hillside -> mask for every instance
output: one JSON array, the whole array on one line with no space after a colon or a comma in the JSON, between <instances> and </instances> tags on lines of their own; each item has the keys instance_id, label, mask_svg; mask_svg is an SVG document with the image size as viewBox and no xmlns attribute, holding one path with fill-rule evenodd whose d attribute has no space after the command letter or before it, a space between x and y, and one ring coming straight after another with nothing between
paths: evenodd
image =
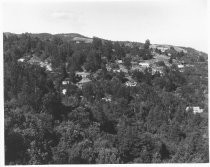
<instances>
[{"instance_id":1,"label":"hillside","mask_svg":"<svg viewBox=\"0 0 210 167\"><path fill-rule=\"evenodd\" d=\"M195 49L177 46L153 44L148 39L144 43L125 41L112 41L95 37L91 38L78 34L73 33L52 35L47 33L35 34L26 33L20 34L4 33L3 45L4 57L4 102L5 148L5 165L78 164L113 164L152 163L209 163L208 120L208 55Z\"/></svg>"},{"instance_id":2,"label":"hillside","mask_svg":"<svg viewBox=\"0 0 210 167\"><path fill-rule=\"evenodd\" d=\"M55 37L59 37L63 40L68 41L79 41L83 42L87 40L86 44L87 43L91 43L92 42L92 38L84 36L80 34L76 33L63 33L59 34L41 33L36 33L38 34L32 33L28 33L30 36L39 38L42 40L52 40L54 36ZM172 47L178 52L185 51L183 52L187 52L195 56L196 55L207 57L207 53L201 52L189 47L176 46L170 45L164 44L166 45L160 44L154 44L149 47L154 48L164 49L163 50L169 49ZM143 43L139 42L121 41L112 41L114 42L118 42L123 45L130 47L139 46L139 47L143 47ZM8 32L4 32L3 34L7 37L14 35L20 36L22 34L16 34ZM108 40L104 39L101 38L102 41L106 41Z\"/></svg>"}]
</instances>

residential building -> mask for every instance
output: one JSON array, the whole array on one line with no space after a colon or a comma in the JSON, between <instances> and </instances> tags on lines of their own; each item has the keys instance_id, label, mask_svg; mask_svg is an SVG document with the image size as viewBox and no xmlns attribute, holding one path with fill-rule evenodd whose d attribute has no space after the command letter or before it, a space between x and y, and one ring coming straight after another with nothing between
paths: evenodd
<instances>
[{"instance_id":1,"label":"residential building","mask_svg":"<svg viewBox=\"0 0 210 167\"><path fill-rule=\"evenodd\" d=\"M139 65L145 68L148 68L150 66L149 63L145 62L140 62Z\"/></svg>"},{"instance_id":2,"label":"residential building","mask_svg":"<svg viewBox=\"0 0 210 167\"><path fill-rule=\"evenodd\" d=\"M184 68L184 65L180 64L178 64L178 68L181 68L179 69Z\"/></svg>"},{"instance_id":3,"label":"residential building","mask_svg":"<svg viewBox=\"0 0 210 167\"><path fill-rule=\"evenodd\" d=\"M20 58L19 60L18 58L18 62L24 62L26 60L24 58Z\"/></svg>"},{"instance_id":4,"label":"residential building","mask_svg":"<svg viewBox=\"0 0 210 167\"><path fill-rule=\"evenodd\" d=\"M107 102L111 102L112 101L111 96L112 95L108 95L104 97L101 99Z\"/></svg>"},{"instance_id":5,"label":"residential building","mask_svg":"<svg viewBox=\"0 0 210 167\"><path fill-rule=\"evenodd\" d=\"M203 108L202 110L199 106L193 107L188 107L190 106L186 107L186 109L187 113L188 111L192 110L194 114L201 113L203 112Z\"/></svg>"},{"instance_id":6,"label":"residential building","mask_svg":"<svg viewBox=\"0 0 210 167\"><path fill-rule=\"evenodd\" d=\"M121 64L124 62L121 60L116 60L116 63Z\"/></svg>"},{"instance_id":7,"label":"residential building","mask_svg":"<svg viewBox=\"0 0 210 167\"><path fill-rule=\"evenodd\" d=\"M81 72L77 72L79 71L75 72L75 75L81 76L82 78L86 78L91 74L88 72L83 72L85 71Z\"/></svg>"},{"instance_id":8,"label":"residential building","mask_svg":"<svg viewBox=\"0 0 210 167\"><path fill-rule=\"evenodd\" d=\"M81 78L83 79L76 84L76 85L81 89L83 85L83 84L87 83L91 81L89 78Z\"/></svg>"},{"instance_id":9,"label":"residential building","mask_svg":"<svg viewBox=\"0 0 210 167\"><path fill-rule=\"evenodd\" d=\"M135 87L137 84L137 82L133 81L128 81L124 84L129 87Z\"/></svg>"},{"instance_id":10,"label":"residential building","mask_svg":"<svg viewBox=\"0 0 210 167\"><path fill-rule=\"evenodd\" d=\"M65 95L67 91L68 90L64 89L62 90L62 94L64 94Z\"/></svg>"},{"instance_id":11,"label":"residential building","mask_svg":"<svg viewBox=\"0 0 210 167\"><path fill-rule=\"evenodd\" d=\"M62 85L66 85L70 83L71 82L67 80L63 80L65 81L62 81Z\"/></svg>"}]
</instances>

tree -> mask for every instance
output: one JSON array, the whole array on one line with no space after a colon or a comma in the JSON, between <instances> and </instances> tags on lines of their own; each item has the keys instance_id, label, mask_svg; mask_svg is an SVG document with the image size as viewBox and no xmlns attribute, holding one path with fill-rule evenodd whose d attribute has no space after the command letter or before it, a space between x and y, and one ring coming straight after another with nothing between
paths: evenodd
<instances>
[{"instance_id":1,"label":"tree","mask_svg":"<svg viewBox=\"0 0 210 167\"><path fill-rule=\"evenodd\" d=\"M90 50L87 56L85 65L84 65L86 70L89 71L94 72L100 68L101 66L101 57L97 51L95 50Z\"/></svg>"},{"instance_id":2,"label":"tree","mask_svg":"<svg viewBox=\"0 0 210 167\"><path fill-rule=\"evenodd\" d=\"M144 49L148 50L150 46L150 41L151 40L147 39L144 44Z\"/></svg>"},{"instance_id":3,"label":"tree","mask_svg":"<svg viewBox=\"0 0 210 167\"><path fill-rule=\"evenodd\" d=\"M105 45L103 45L102 52L102 56L106 57L108 60L109 61L111 61L113 55L113 51L112 48L113 50L113 45L111 41L105 41Z\"/></svg>"},{"instance_id":4,"label":"tree","mask_svg":"<svg viewBox=\"0 0 210 167\"><path fill-rule=\"evenodd\" d=\"M77 71L77 70L81 71L83 69L81 68L82 66L85 62L86 57L84 53L82 52L84 51L76 50L72 55L71 57L68 57L67 61L68 65L67 67L68 71Z\"/></svg>"},{"instance_id":5,"label":"tree","mask_svg":"<svg viewBox=\"0 0 210 167\"><path fill-rule=\"evenodd\" d=\"M127 69L130 69L131 65L131 57L125 57L123 61L125 66L126 66Z\"/></svg>"},{"instance_id":6,"label":"tree","mask_svg":"<svg viewBox=\"0 0 210 167\"><path fill-rule=\"evenodd\" d=\"M116 59L122 59L126 56L125 49L122 45L121 47L121 44L119 42L115 42L114 45L114 50L115 50L114 54L116 55Z\"/></svg>"},{"instance_id":7,"label":"tree","mask_svg":"<svg viewBox=\"0 0 210 167\"><path fill-rule=\"evenodd\" d=\"M205 62L205 58L203 56L199 56L198 61L201 62Z\"/></svg>"},{"instance_id":8,"label":"tree","mask_svg":"<svg viewBox=\"0 0 210 167\"><path fill-rule=\"evenodd\" d=\"M168 62L171 64L173 63L173 59L172 56L171 56Z\"/></svg>"},{"instance_id":9,"label":"tree","mask_svg":"<svg viewBox=\"0 0 210 167\"><path fill-rule=\"evenodd\" d=\"M93 43L92 41L93 49L100 50L102 49L102 40L100 38L94 37L93 38Z\"/></svg>"},{"instance_id":10,"label":"tree","mask_svg":"<svg viewBox=\"0 0 210 167\"><path fill-rule=\"evenodd\" d=\"M150 45L150 41L148 40L146 40L144 44L143 49L140 50L140 53L143 59L146 60L154 58L153 57L152 53L151 55Z\"/></svg>"},{"instance_id":11,"label":"tree","mask_svg":"<svg viewBox=\"0 0 210 167\"><path fill-rule=\"evenodd\" d=\"M131 60L138 62L140 56L144 59L152 59L149 39L140 50L141 44L132 42L114 42L94 38L92 43L73 43L70 38L62 35L40 34L27 34L14 35L10 33L4 33L4 97L5 135L5 165L23 165L32 164L36 165L47 164L66 164L127 163L192 163L205 163L209 161L208 124L208 101L207 96L208 92L207 63L197 64L185 68L184 72L180 72L177 65L165 66L163 62L159 62L163 69L161 73L157 72L153 74L151 68L147 68L143 71L133 71L116 73L106 69L108 65L113 69L119 69L119 65L114 61L118 59L123 60L125 66L131 67ZM169 59L182 59L186 61L192 58L196 61L200 56L207 57L201 52L193 51L186 47L187 55L183 52L179 53L172 47L167 52L173 55ZM90 72L91 82L83 83L82 88L76 85L82 78L76 75L75 70L82 71L86 68ZM196 106L204 109L203 113L194 114L193 111L186 111L187 106L191 107ZM52 63L52 71L47 71L39 65L39 61ZM136 86L129 87L125 84L128 80L137 82ZM36 57L38 62L33 64L27 60ZM65 80L70 82L65 85L61 82ZM66 94L62 94L62 89L66 89Z\"/></svg>"},{"instance_id":12,"label":"tree","mask_svg":"<svg viewBox=\"0 0 210 167\"><path fill-rule=\"evenodd\" d=\"M165 66L165 65L164 61L158 61L156 64L159 66Z\"/></svg>"}]
</instances>

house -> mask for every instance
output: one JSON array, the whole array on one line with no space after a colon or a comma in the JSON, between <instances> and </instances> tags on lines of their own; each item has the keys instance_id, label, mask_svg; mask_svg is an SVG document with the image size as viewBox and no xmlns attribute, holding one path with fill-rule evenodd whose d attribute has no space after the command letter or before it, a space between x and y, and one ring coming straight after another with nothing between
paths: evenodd
<instances>
[{"instance_id":1,"label":"house","mask_svg":"<svg viewBox=\"0 0 210 167\"><path fill-rule=\"evenodd\" d=\"M182 69L180 68L184 68L184 65L180 64L179 63L178 68Z\"/></svg>"},{"instance_id":2,"label":"house","mask_svg":"<svg viewBox=\"0 0 210 167\"><path fill-rule=\"evenodd\" d=\"M101 99L107 102L111 102L112 100L110 95L106 96Z\"/></svg>"},{"instance_id":3,"label":"house","mask_svg":"<svg viewBox=\"0 0 210 167\"><path fill-rule=\"evenodd\" d=\"M203 111L204 110L199 108L201 107L193 107L193 112L194 114L198 113L202 113Z\"/></svg>"},{"instance_id":4,"label":"house","mask_svg":"<svg viewBox=\"0 0 210 167\"><path fill-rule=\"evenodd\" d=\"M124 62L121 60L116 60L116 63L121 64Z\"/></svg>"},{"instance_id":5,"label":"house","mask_svg":"<svg viewBox=\"0 0 210 167\"><path fill-rule=\"evenodd\" d=\"M64 89L62 90L62 94L64 94L65 95L67 91L68 90Z\"/></svg>"},{"instance_id":6,"label":"house","mask_svg":"<svg viewBox=\"0 0 210 167\"><path fill-rule=\"evenodd\" d=\"M20 58L19 60L18 58L18 62L24 62L26 60L24 58Z\"/></svg>"},{"instance_id":7,"label":"house","mask_svg":"<svg viewBox=\"0 0 210 167\"><path fill-rule=\"evenodd\" d=\"M70 81L64 80L63 82L62 80L62 85L66 85L70 83Z\"/></svg>"},{"instance_id":8,"label":"house","mask_svg":"<svg viewBox=\"0 0 210 167\"><path fill-rule=\"evenodd\" d=\"M121 72L121 70L119 69L115 69L112 71L116 73L117 72Z\"/></svg>"},{"instance_id":9,"label":"house","mask_svg":"<svg viewBox=\"0 0 210 167\"><path fill-rule=\"evenodd\" d=\"M139 65L145 68L148 68L150 66L149 63L145 62L140 62Z\"/></svg>"},{"instance_id":10,"label":"house","mask_svg":"<svg viewBox=\"0 0 210 167\"><path fill-rule=\"evenodd\" d=\"M133 81L128 81L124 84L128 87L135 87L137 84L137 82Z\"/></svg>"},{"instance_id":11,"label":"house","mask_svg":"<svg viewBox=\"0 0 210 167\"><path fill-rule=\"evenodd\" d=\"M48 64L46 64L45 67L47 71L52 71L52 64L50 63Z\"/></svg>"},{"instance_id":12,"label":"house","mask_svg":"<svg viewBox=\"0 0 210 167\"><path fill-rule=\"evenodd\" d=\"M83 84L87 83L91 81L89 78L81 78L83 79L76 84L76 85L81 89L83 85Z\"/></svg>"},{"instance_id":13,"label":"house","mask_svg":"<svg viewBox=\"0 0 210 167\"><path fill-rule=\"evenodd\" d=\"M201 108L199 106L193 107L188 107L190 106L186 107L186 111L188 112L188 111L192 110L194 114L201 113L203 112L203 109L199 109Z\"/></svg>"},{"instance_id":14,"label":"house","mask_svg":"<svg viewBox=\"0 0 210 167\"><path fill-rule=\"evenodd\" d=\"M91 74L88 72L83 72L85 71L81 72L77 72L79 71L75 72L75 75L81 76L82 78L86 78Z\"/></svg>"}]
</instances>

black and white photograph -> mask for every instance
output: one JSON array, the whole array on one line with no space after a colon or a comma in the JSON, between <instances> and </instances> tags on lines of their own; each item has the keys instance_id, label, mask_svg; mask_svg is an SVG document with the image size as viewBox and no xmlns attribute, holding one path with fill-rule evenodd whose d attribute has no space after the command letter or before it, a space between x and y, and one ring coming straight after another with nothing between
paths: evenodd
<instances>
[{"instance_id":1,"label":"black and white photograph","mask_svg":"<svg viewBox=\"0 0 210 167\"><path fill-rule=\"evenodd\" d=\"M174 164L209 164L208 83L208 49L207 0L81 0L3 0L1 4L2 28L1 36L2 46L1 62L2 94L1 128L3 157L1 160L4 165L40 165L111 164L118 165L122 164L137 165L149 164L153 165Z\"/></svg>"}]
</instances>

